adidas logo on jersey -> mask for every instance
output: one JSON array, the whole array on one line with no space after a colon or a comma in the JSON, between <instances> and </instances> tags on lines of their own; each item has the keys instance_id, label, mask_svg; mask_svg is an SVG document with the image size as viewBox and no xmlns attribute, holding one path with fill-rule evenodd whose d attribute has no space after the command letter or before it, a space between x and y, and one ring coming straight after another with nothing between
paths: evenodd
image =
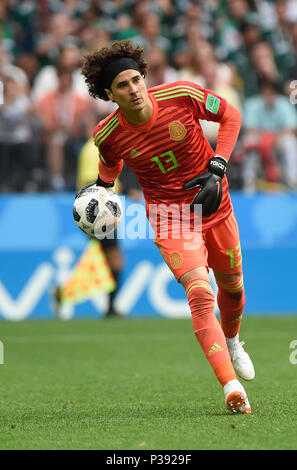
<instances>
[{"instance_id":1,"label":"adidas logo on jersey","mask_svg":"<svg viewBox=\"0 0 297 470\"><path fill-rule=\"evenodd\" d=\"M130 153L130 156L133 157L139 155L140 152L135 149L132 149Z\"/></svg>"}]
</instances>

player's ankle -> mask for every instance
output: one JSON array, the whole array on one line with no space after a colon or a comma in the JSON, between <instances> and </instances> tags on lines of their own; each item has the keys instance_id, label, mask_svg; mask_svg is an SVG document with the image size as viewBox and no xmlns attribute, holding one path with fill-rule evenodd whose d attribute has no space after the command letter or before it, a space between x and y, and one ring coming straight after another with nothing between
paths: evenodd
<instances>
[{"instance_id":1,"label":"player's ankle","mask_svg":"<svg viewBox=\"0 0 297 470\"><path fill-rule=\"evenodd\" d=\"M236 379L232 379L225 384L223 388L226 396L231 391L232 391L236 389L240 391L242 390L242 386L240 382Z\"/></svg>"},{"instance_id":2,"label":"player's ankle","mask_svg":"<svg viewBox=\"0 0 297 470\"><path fill-rule=\"evenodd\" d=\"M231 338L225 337L228 348L235 346L239 341L239 333L237 333L236 336L235 336Z\"/></svg>"}]
</instances>

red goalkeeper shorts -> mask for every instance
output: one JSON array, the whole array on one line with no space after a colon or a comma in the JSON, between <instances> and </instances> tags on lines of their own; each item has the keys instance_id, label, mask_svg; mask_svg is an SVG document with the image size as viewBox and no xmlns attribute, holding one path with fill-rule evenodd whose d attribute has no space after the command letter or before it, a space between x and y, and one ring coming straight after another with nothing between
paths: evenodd
<instances>
[{"instance_id":1,"label":"red goalkeeper shorts","mask_svg":"<svg viewBox=\"0 0 297 470\"><path fill-rule=\"evenodd\" d=\"M204 266L226 274L233 274L242 271L242 258L238 227L233 210L230 215L217 225L197 234L196 240L192 242L189 241L189 237L185 234L181 233L178 239L168 238L155 238L154 241L158 247L165 261L178 281L182 275L197 267Z\"/></svg>"}]
</instances>

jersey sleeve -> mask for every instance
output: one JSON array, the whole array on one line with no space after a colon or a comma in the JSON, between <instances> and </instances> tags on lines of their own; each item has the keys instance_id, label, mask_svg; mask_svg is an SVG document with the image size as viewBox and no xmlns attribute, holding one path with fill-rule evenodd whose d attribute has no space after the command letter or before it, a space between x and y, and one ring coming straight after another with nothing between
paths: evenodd
<instances>
[{"instance_id":1,"label":"jersey sleeve","mask_svg":"<svg viewBox=\"0 0 297 470\"><path fill-rule=\"evenodd\" d=\"M241 115L238 109L234 107L234 106L227 102L224 114L221 120L218 133L216 149L215 153L228 160L236 144L240 130L241 124Z\"/></svg>"},{"instance_id":2,"label":"jersey sleeve","mask_svg":"<svg viewBox=\"0 0 297 470\"><path fill-rule=\"evenodd\" d=\"M220 123L217 140L216 153L217 154L228 160L235 146L241 126L241 117L239 111L234 107L228 103L226 99L209 89L205 89L193 83L189 83L184 87L188 89L188 95L190 100L190 104L194 118L198 120L206 120Z\"/></svg>"},{"instance_id":3,"label":"jersey sleeve","mask_svg":"<svg viewBox=\"0 0 297 470\"><path fill-rule=\"evenodd\" d=\"M226 100L222 97L211 90L203 88L196 84L189 82L188 86L189 92L189 96L191 101L191 105L194 117L197 119L208 120L206 121L220 122L223 116L226 106Z\"/></svg>"},{"instance_id":4,"label":"jersey sleeve","mask_svg":"<svg viewBox=\"0 0 297 470\"><path fill-rule=\"evenodd\" d=\"M116 165L118 161L118 159L112 150L110 145L105 145L105 141L101 143L97 136L98 134L98 128L97 126L93 134L94 142L94 143L98 150L98 155L100 160L105 166L110 168Z\"/></svg>"},{"instance_id":5,"label":"jersey sleeve","mask_svg":"<svg viewBox=\"0 0 297 470\"><path fill-rule=\"evenodd\" d=\"M99 175L101 179L107 183L112 182L119 176L122 170L123 166L123 160L118 161L118 162L115 166L111 167L106 166L102 161L100 158L99 163Z\"/></svg>"},{"instance_id":6,"label":"jersey sleeve","mask_svg":"<svg viewBox=\"0 0 297 470\"><path fill-rule=\"evenodd\" d=\"M121 172L123 165L123 160L119 159L118 155L114 151L108 139L104 139L105 136L108 137L108 133L110 129L110 126L102 126L100 122L96 127L93 134L94 142L98 150L99 163L98 168L100 177L103 181L108 182L112 182L118 177Z\"/></svg>"}]
</instances>

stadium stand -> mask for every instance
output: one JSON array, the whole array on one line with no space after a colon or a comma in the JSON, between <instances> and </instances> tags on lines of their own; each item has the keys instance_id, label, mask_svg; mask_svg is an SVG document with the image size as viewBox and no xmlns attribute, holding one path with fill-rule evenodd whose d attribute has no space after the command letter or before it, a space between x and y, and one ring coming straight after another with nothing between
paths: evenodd
<instances>
[{"instance_id":1,"label":"stadium stand","mask_svg":"<svg viewBox=\"0 0 297 470\"><path fill-rule=\"evenodd\" d=\"M147 82L149 86L178 79L188 79L214 89L230 100L244 113L248 100L257 99L263 79L278 82L278 93L291 109L290 114L296 114L294 81L297 68L297 8L295 0L142 0L111 1L85 0L43 0L38 2L11 0L2 0L0 6L0 77L3 102L0 106L0 144L1 192L33 192L74 190L78 156L83 144L91 135L92 124L107 115L113 109L110 103L99 103L87 96L87 90L80 74L80 68L85 54L119 39L130 38L144 47L149 63ZM297 168L295 115L291 120L290 135L290 162L279 153L279 139L275 129L270 129L275 138L271 142L276 170L272 179L268 174L260 151L253 149L253 158L257 163L252 185L246 184L246 173L251 153L245 144L249 129L243 120L242 132L229 169L229 181L231 189L297 189L297 181L288 179L288 175ZM69 123L63 124L63 106L57 112L55 117L59 132L45 131L45 122L50 112L45 102L60 94L62 68L65 80L70 79L65 93L76 98L78 109ZM216 129L208 128L209 142L216 138ZM89 115L89 122L81 122L79 114ZM270 119L270 110L268 106L266 119Z\"/></svg>"}]
</instances>

